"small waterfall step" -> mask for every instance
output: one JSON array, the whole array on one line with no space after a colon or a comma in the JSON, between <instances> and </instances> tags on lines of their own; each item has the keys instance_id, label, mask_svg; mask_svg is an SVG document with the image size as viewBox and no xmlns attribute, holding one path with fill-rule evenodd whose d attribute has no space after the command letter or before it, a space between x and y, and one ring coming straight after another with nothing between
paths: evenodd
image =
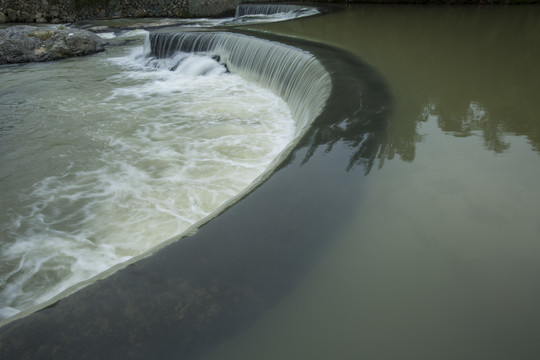
<instances>
[{"instance_id":1,"label":"small waterfall step","mask_svg":"<svg viewBox=\"0 0 540 360\"><path fill-rule=\"evenodd\" d=\"M302 12L308 10L312 10L316 8L309 6L296 5L288 4L251 4L241 4L237 6L236 11L235 17L239 17L249 15L271 15L281 13L287 13Z\"/></svg>"},{"instance_id":2,"label":"small waterfall step","mask_svg":"<svg viewBox=\"0 0 540 360\"><path fill-rule=\"evenodd\" d=\"M297 134L302 133L322 111L331 92L332 85L329 73L316 57L310 53L292 46L237 33L213 32L183 32L179 33L161 32L150 33L145 44L145 52L149 57L160 58L169 58L180 52L192 53L208 56L219 61L229 71L240 76L249 81L253 81L275 93L286 101L296 122Z\"/></svg>"}]
</instances>

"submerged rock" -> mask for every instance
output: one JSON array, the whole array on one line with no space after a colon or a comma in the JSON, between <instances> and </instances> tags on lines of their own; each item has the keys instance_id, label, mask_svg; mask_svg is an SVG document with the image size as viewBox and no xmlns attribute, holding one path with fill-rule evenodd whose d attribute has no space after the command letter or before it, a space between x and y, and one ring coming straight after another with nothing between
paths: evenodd
<instances>
[{"instance_id":1,"label":"submerged rock","mask_svg":"<svg viewBox=\"0 0 540 360\"><path fill-rule=\"evenodd\" d=\"M80 29L64 28L49 29L24 25L19 25L8 28L4 30L0 30L0 64L12 63L35 62L47 61L76 56L87 55L103 51L106 41L90 31Z\"/></svg>"}]
</instances>

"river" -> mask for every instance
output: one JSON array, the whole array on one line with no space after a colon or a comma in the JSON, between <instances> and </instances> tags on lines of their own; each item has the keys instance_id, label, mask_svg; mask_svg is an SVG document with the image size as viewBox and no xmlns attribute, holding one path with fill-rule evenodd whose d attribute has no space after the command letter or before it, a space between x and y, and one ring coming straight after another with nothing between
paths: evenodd
<instances>
[{"instance_id":1,"label":"river","mask_svg":"<svg viewBox=\"0 0 540 360\"><path fill-rule=\"evenodd\" d=\"M43 334L51 327L72 330L65 352L74 355L89 338L100 345L88 350L88 354L105 354L118 359L129 349L142 358L155 353L159 358L250 359L484 359L538 359L539 312L540 200L540 68L540 8L535 6L420 6L354 5L344 11L290 21L241 27L244 34L273 38L274 34L286 36L283 41L312 50L332 72L335 91L343 83L358 92L331 96L323 118L336 117L334 124L319 121L267 181L193 235L41 312L7 328L4 337ZM342 119L338 108L345 108L360 98L351 115ZM356 87L348 83L365 78L367 85ZM124 91L115 97L135 95ZM317 45L303 45L306 39Z\"/></svg>"},{"instance_id":2,"label":"river","mask_svg":"<svg viewBox=\"0 0 540 360\"><path fill-rule=\"evenodd\" d=\"M479 359L537 358L540 352L536 338L540 333L539 288L540 255L540 80L540 7L479 6L448 7L359 5L342 12L290 22L260 26L256 28L334 45L351 51L377 69L388 83L392 93L393 105L387 140L359 193L351 194L359 203L353 219L302 284L251 327L206 357L212 359Z\"/></svg>"}]
</instances>

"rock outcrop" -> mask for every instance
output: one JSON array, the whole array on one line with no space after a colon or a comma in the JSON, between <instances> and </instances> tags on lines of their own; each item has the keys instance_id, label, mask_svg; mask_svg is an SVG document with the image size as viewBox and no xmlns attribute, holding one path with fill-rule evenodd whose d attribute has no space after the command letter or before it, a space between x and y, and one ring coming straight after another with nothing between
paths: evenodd
<instances>
[{"instance_id":1,"label":"rock outcrop","mask_svg":"<svg viewBox=\"0 0 540 360\"><path fill-rule=\"evenodd\" d=\"M69 57L86 55L96 53L104 50L105 41L95 34L86 30L60 27L52 29L22 25L18 26L13 26L4 30L0 30L0 64L49 61Z\"/></svg>"},{"instance_id":2,"label":"rock outcrop","mask_svg":"<svg viewBox=\"0 0 540 360\"><path fill-rule=\"evenodd\" d=\"M93 19L127 17L189 17L188 0L30 0L0 0L0 23L12 22L25 23L71 23L82 20ZM191 0L195 2L208 0Z\"/></svg>"}]
</instances>

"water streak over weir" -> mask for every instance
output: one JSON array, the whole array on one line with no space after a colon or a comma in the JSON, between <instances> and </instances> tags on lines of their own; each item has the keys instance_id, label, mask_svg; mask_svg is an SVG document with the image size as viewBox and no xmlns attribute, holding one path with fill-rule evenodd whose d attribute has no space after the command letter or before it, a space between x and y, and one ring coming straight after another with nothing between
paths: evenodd
<instances>
[{"instance_id":1,"label":"water streak over weir","mask_svg":"<svg viewBox=\"0 0 540 360\"><path fill-rule=\"evenodd\" d=\"M188 33L170 33L151 33L145 45L147 55L159 58L171 57L178 51L208 55L217 59L233 73L237 74L248 80L253 81L273 91L287 102L296 121L297 136L304 132L311 122L322 110L331 91L331 82L329 74L317 59L311 54L294 47L241 34L196 32Z\"/></svg>"},{"instance_id":2,"label":"water streak over weir","mask_svg":"<svg viewBox=\"0 0 540 360\"><path fill-rule=\"evenodd\" d=\"M311 7L307 7L299 5L283 4L239 4L236 9L235 17L239 17L247 15L269 15L281 13L300 13L306 11L315 10Z\"/></svg>"}]
</instances>

